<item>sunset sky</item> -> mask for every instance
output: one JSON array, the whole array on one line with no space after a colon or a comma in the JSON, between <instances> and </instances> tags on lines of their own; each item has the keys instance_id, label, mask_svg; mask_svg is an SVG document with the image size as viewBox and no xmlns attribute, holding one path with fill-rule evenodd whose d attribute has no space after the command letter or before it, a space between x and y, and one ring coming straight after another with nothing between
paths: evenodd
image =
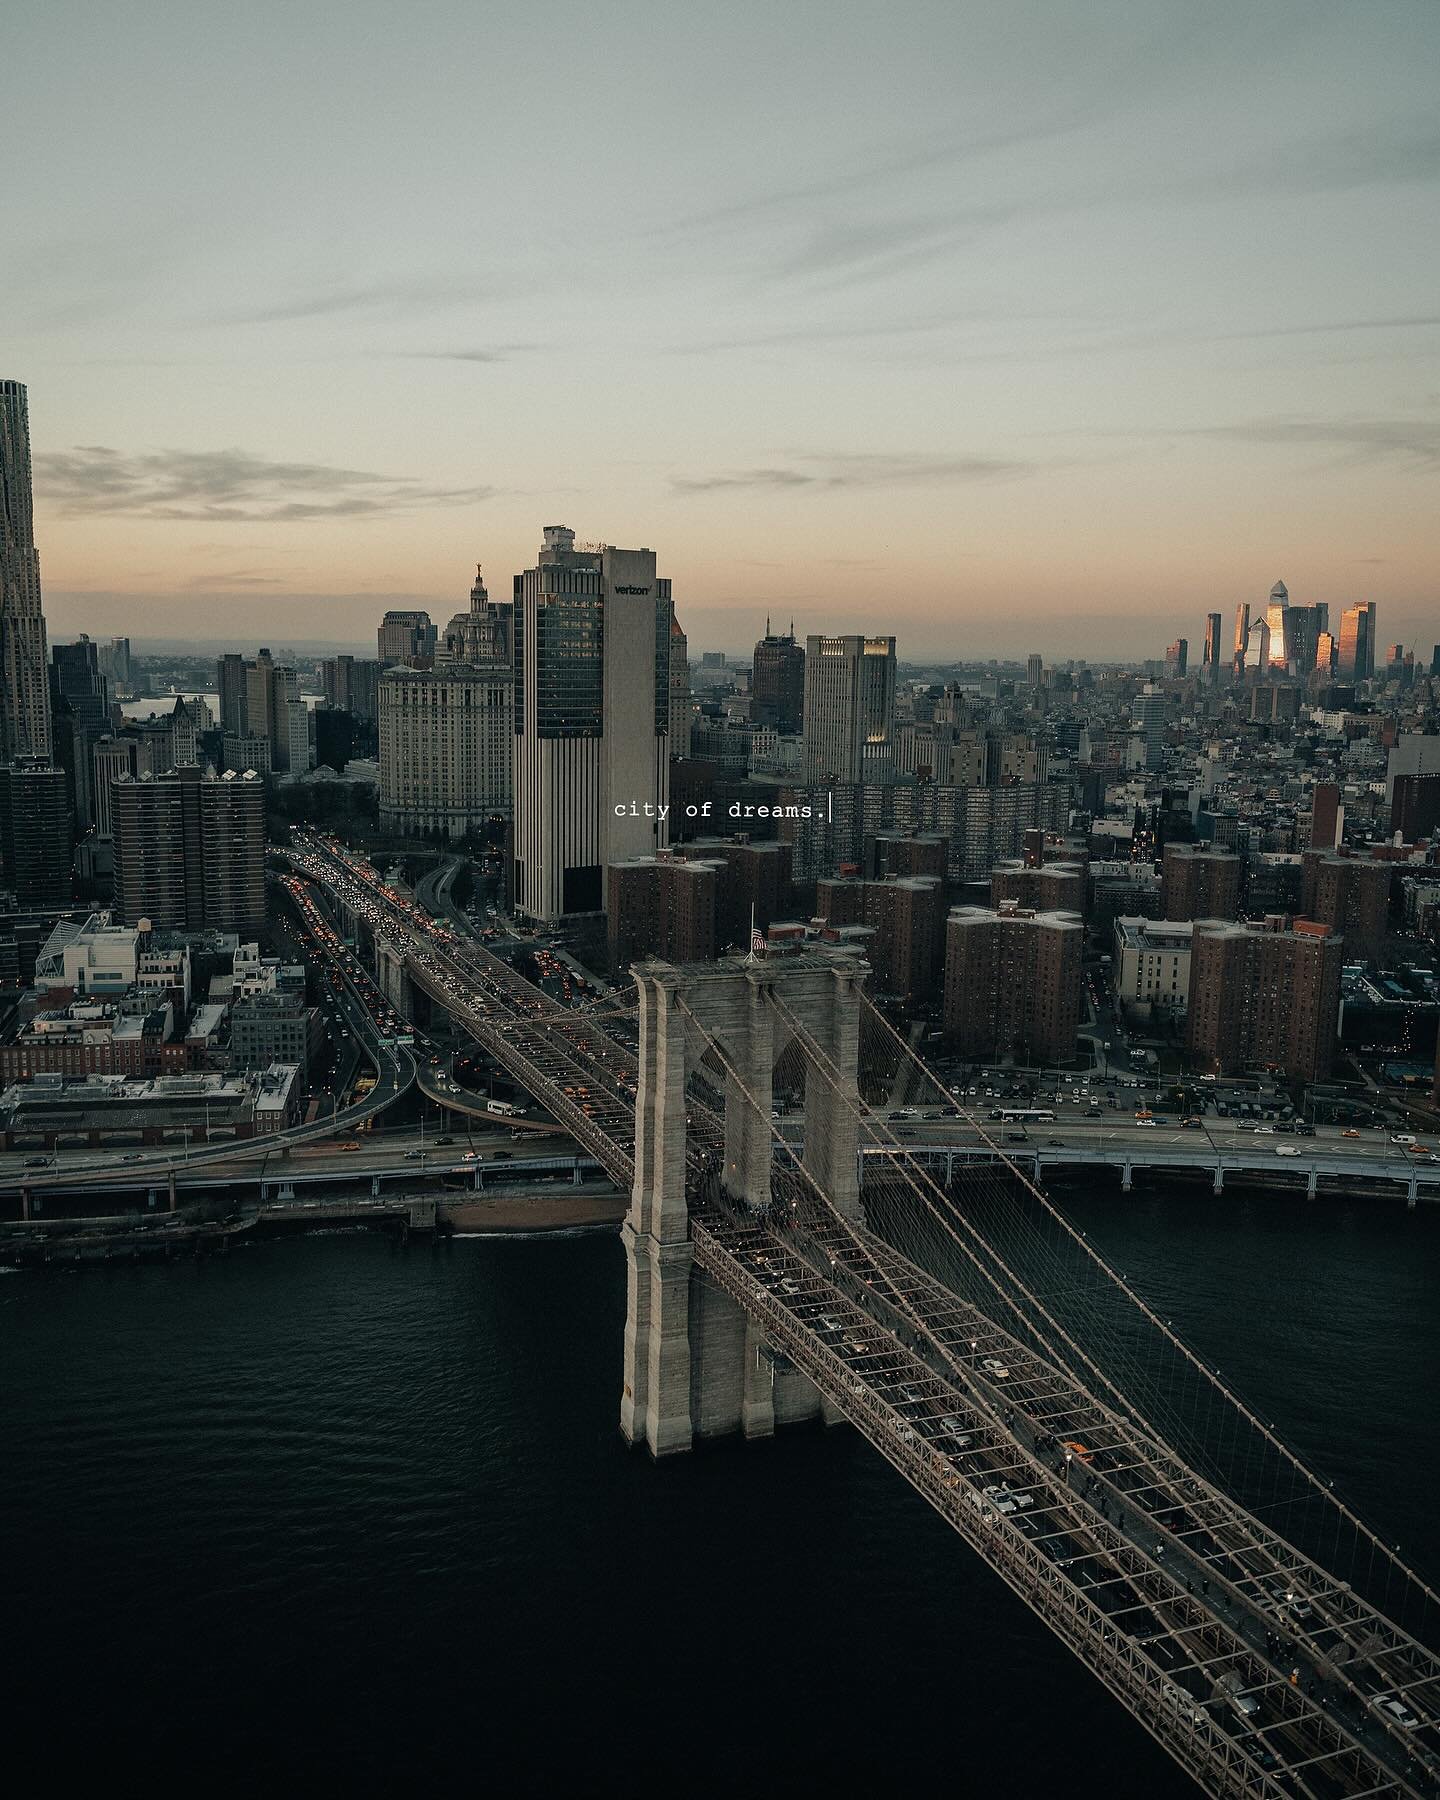
<instances>
[{"instance_id":1,"label":"sunset sky","mask_svg":"<svg viewBox=\"0 0 1440 1800\"><path fill-rule=\"evenodd\" d=\"M51 634L370 644L385 605L423 603L442 621L464 603L477 559L502 593L550 523L659 553L693 649L747 647L770 614L804 631L884 628L908 655L1147 656L1284 578L1294 602L1376 600L1384 639L1440 640L1440 8L1431 0L1208 4L882 3L426 3L11 0L6 9L0 374L29 383L39 540Z\"/></svg>"}]
</instances>

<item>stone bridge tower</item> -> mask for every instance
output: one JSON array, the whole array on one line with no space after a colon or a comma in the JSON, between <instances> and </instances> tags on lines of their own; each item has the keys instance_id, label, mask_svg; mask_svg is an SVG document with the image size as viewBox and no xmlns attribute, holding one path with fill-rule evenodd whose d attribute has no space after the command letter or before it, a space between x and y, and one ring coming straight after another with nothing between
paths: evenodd
<instances>
[{"instance_id":1,"label":"stone bridge tower","mask_svg":"<svg viewBox=\"0 0 1440 1800\"><path fill-rule=\"evenodd\" d=\"M775 1062L797 1035L789 1019L797 1020L831 1066L821 1070L806 1053L803 1164L842 1215L860 1221L856 1112L845 1101L858 1101L858 1047L862 989L868 966L854 955L810 953L768 960L729 958L713 963L680 966L654 961L635 965L640 1028L634 1188L623 1231L628 1279L622 1430L631 1443L645 1442L656 1456L687 1450L695 1438L743 1430L747 1436L770 1435L776 1425L819 1415L821 1398L808 1380L772 1353L748 1315L693 1265L687 1206L687 1083L714 1040L728 1065L725 1083L723 1186L737 1200L760 1215L770 1206L774 1144L770 1117Z\"/></svg>"}]
</instances>

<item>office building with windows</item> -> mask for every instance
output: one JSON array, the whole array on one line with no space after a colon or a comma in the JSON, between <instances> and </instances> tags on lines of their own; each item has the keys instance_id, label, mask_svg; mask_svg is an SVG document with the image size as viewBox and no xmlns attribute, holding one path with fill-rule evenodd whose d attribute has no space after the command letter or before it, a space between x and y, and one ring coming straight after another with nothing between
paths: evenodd
<instances>
[{"instance_id":1,"label":"office building with windows","mask_svg":"<svg viewBox=\"0 0 1440 1800\"><path fill-rule=\"evenodd\" d=\"M380 821L384 828L402 835L432 835L459 838L482 827L488 818L511 815L513 796L513 683L509 664L498 663L483 667L451 662L429 671L399 666L386 671L379 685L379 731Z\"/></svg>"},{"instance_id":2,"label":"office building with windows","mask_svg":"<svg viewBox=\"0 0 1440 1800\"><path fill-rule=\"evenodd\" d=\"M887 778L893 770L896 662L894 637L840 636L809 636L804 653L804 728L806 779L812 783L854 783Z\"/></svg>"},{"instance_id":3,"label":"office building with windows","mask_svg":"<svg viewBox=\"0 0 1440 1800\"><path fill-rule=\"evenodd\" d=\"M427 612L420 610L392 610L385 613L377 633L377 655L383 668L398 664L426 668L433 665L437 643L437 632Z\"/></svg>"},{"instance_id":4,"label":"office building with windows","mask_svg":"<svg viewBox=\"0 0 1440 1800\"><path fill-rule=\"evenodd\" d=\"M792 634L771 635L767 621L767 635L756 643L753 655L751 721L757 725L771 727L784 735L794 735L802 731L806 680L806 650Z\"/></svg>"},{"instance_id":5,"label":"office building with windows","mask_svg":"<svg viewBox=\"0 0 1440 1800\"><path fill-rule=\"evenodd\" d=\"M569 527L546 526L537 565L514 578L514 692L515 784L513 899L519 911L541 920L604 911L607 865L654 853L668 843L670 672L672 608L669 580L657 576L655 552L603 546L579 548Z\"/></svg>"},{"instance_id":6,"label":"office building with windows","mask_svg":"<svg viewBox=\"0 0 1440 1800\"><path fill-rule=\"evenodd\" d=\"M13 893L19 907L68 907L73 889L73 818L66 772L41 756L0 766L0 886Z\"/></svg>"}]
</instances>

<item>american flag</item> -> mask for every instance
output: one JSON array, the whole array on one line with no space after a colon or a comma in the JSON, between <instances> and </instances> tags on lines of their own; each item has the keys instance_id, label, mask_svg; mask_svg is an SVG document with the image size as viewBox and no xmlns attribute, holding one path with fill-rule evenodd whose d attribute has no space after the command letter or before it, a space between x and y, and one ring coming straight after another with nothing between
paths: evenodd
<instances>
[{"instance_id":1,"label":"american flag","mask_svg":"<svg viewBox=\"0 0 1440 1800\"><path fill-rule=\"evenodd\" d=\"M759 953L765 949L767 940L763 931L756 927L752 926L751 937L751 954Z\"/></svg>"}]
</instances>

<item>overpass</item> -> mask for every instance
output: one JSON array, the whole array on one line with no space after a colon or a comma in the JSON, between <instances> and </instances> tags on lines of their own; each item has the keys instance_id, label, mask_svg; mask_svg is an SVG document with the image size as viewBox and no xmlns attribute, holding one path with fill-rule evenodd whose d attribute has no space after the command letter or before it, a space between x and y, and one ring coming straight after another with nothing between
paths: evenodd
<instances>
[{"instance_id":1,"label":"overpass","mask_svg":"<svg viewBox=\"0 0 1440 1800\"><path fill-rule=\"evenodd\" d=\"M1215 1194L1222 1193L1227 1178L1301 1186L1312 1199L1326 1186L1352 1192L1357 1184L1403 1192L1408 1205L1440 1199L1440 1164L1401 1153L1300 1142L1289 1156L1278 1153L1273 1140L1195 1141L1187 1132L1167 1141L1155 1133L1074 1131L1063 1137L1002 1149L978 1134L940 1133L915 1141L865 1146L859 1154L878 1167L898 1159L943 1170L947 1182L969 1162L1009 1161L1025 1166L1037 1182L1046 1170L1110 1169L1119 1172L1122 1190L1130 1192L1136 1172L1182 1173L1207 1178Z\"/></svg>"},{"instance_id":2,"label":"overpass","mask_svg":"<svg viewBox=\"0 0 1440 1800\"><path fill-rule=\"evenodd\" d=\"M875 1107L907 1056L943 1104L949 1096L863 997L864 965L845 955L637 967L637 1007L567 1013L433 920L395 903L361 861L312 837L295 849L308 871L386 940L409 978L445 1005L633 1197L624 1231L628 1274L622 1431L664 1457L726 1431L758 1436L801 1418L848 1419L1210 1794L1437 1796L1440 1596L1104 1262L979 1119L967 1119L965 1146L911 1145ZM798 1146L771 1116L777 1070L806 1096ZM879 1153L887 1179L868 1192L860 1177ZM937 1168L934 1152L970 1157L972 1166Z\"/></svg>"}]
</instances>

